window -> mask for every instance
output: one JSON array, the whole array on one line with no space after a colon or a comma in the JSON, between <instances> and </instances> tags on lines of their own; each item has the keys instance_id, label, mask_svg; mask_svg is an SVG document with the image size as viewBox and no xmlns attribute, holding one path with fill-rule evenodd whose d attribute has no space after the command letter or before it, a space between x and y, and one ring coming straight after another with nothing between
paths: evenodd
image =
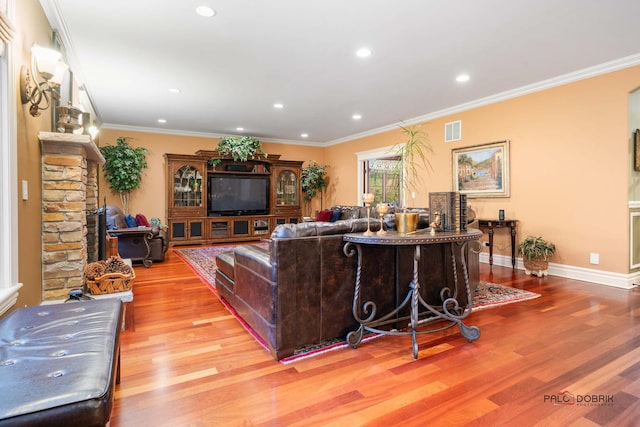
<instances>
[{"instance_id":1,"label":"window","mask_svg":"<svg viewBox=\"0 0 640 427\"><path fill-rule=\"evenodd\" d=\"M13 306L17 302L18 289L22 286L17 281L17 182L16 131L15 125L17 114L15 102L17 95L15 85L8 83L17 81L17 77L12 70L13 46L7 42L4 54L0 54L0 315ZM11 7L8 16L13 11ZM13 2L9 2L9 6L12 6Z\"/></svg>"},{"instance_id":2,"label":"window","mask_svg":"<svg viewBox=\"0 0 640 427\"><path fill-rule=\"evenodd\" d=\"M401 160L397 157L390 157L388 158L381 158L368 160L364 162L364 172L365 176L364 183L364 192L371 193L375 195L374 203L384 202L398 204L400 200L400 164Z\"/></svg>"},{"instance_id":3,"label":"window","mask_svg":"<svg viewBox=\"0 0 640 427\"><path fill-rule=\"evenodd\" d=\"M399 205L401 198L401 188L400 184L401 170L399 166L400 159L393 154L393 147L385 147L378 149L356 153L358 160L358 203L362 205L362 194L366 192L375 194L374 205L381 202L385 202Z\"/></svg>"}]
</instances>

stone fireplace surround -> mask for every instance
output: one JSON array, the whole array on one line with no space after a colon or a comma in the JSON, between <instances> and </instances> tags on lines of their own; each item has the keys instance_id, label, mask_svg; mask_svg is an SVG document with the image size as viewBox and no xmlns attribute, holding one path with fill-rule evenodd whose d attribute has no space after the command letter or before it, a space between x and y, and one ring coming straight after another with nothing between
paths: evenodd
<instances>
[{"instance_id":1,"label":"stone fireplace surround","mask_svg":"<svg viewBox=\"0 0 640 427\"><path fill-rule=\"evenodd\" d=\"M98 167L106 161L89 135L83 135L49 132L40 132L38 137L41 143L42 190L42 281L43 301L65 298L71 289L82 287L84 283L84 267L88 261L98 260L98 218L96 214L98 207Z\"/></svg>"}]
</instances>

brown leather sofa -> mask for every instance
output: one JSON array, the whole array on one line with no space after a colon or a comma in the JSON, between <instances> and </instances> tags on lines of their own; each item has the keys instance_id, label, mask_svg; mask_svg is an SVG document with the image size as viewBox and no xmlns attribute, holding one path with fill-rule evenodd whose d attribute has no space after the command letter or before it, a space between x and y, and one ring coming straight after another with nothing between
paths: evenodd
<instances>
[{"instance_id":1,"label":"brown leather sofa","mask_svg":"<svg viewBox=\"0 0 640 427\"><path fill-rule=\"evenodd\" d=\"M343 338L358 327L352 312L353 299L357 262L356 257L346 257L343 252L343 234L353 232L361 232L367 230L367 220L362 218L328 221L278 225L265 245L238 245L233 251L217 255L216 286L220 294L257 333L266 343L276 360L292 355L297 348L335 338ZM405 297L413 272L413 253L411 247L372 246L363 252L361 279L366 285L361 288L362 301L374 300L379 314L386 314L395 307L397 299ZM440 291L443 283L450 285L454 282L451 257L442 251L442 245L427 245L423 247L419 271L428 272L421 281L421 295L430 303L440 302ZM474 291L479 279L478 253L468 253L470 286ZM464 285L458 290L458 299L465 306L467 295ZM371 222L371 229L376 232L380 226L378 222ZM457 273L459 280L463 277L459 266ZM394 290L396 276L400 287ZM460 259L461 253L459 248L455 258Z\"/></svg>"},{"instance_id":2,"label":"brown leather sofa","mask_svg":"<svg viewBox=\"0 0 640 427\"><path fill-rule=\"evenodd\" d=\"M142 234L136 235L123 235L118 235L118 252L121 257L139 260L145 257L147 250ZM157 262L164 261L165 254L168 249L168 239L165 231L152 226L153 236L149 242L150 248L150 257L153 262ZM106 212L106 224L107 230L124 230L129 229L125 219L125 214L119 207L111 205L107 205L105 210Z\"/></svg>"}]
</instances>

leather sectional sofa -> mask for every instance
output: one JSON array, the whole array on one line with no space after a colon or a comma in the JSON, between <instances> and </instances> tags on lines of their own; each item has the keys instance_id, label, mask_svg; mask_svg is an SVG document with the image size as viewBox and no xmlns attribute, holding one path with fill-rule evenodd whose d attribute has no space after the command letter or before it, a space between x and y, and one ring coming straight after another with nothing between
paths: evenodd
<instances>
[{"instance_id":1,"label":"leather sectional sofa","mask_svg":"<svg viewBox=\"0 0 640 427\"><path fill-rule=\"evenodd\" d=\"M367 229L367 219L358 217L330 222L311 222L278 226L264 245L247 244L236 246L233 251L217 255L216 287L219 293L255 331L264 341L276 360L293 355L296 349L335 338L345 338L347 333L359 327L352 313L354 288L357 265L356 257L347 257L343 252L345 233L362 232ZM396 299L405 297L413 272L413 247L370 246L363 253L361 279L366 285L361 288L362 301L374 300L379 314L390 312L396 305ZM439 292L444 282L451 286L453 282L451 259L442 249L442 245L425 245L422 249L420 265L421 277L421 295L430 303L440 302ZM478 254L469 251L468 257L470 284L473 292L479 280ZM462 281L458 289L458 300L466 306L466 290ZM376 231L381 226L379 221L371 221L371 230ZM401 285L397 291L394 286L396 277ZM461 255L459 249L455 259L459 260ZM463 277L459 266L458 279Z\"/></svg>"}]
</instances>

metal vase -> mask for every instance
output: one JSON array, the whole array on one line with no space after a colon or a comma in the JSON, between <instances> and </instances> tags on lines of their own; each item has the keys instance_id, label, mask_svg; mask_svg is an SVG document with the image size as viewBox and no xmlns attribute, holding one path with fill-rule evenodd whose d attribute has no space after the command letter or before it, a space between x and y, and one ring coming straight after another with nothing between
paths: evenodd
<instances>
[{"instance_id":1,"label":"metal vase","mask_svg":"<svg viewBox=\"0 0 640 427\"><path fill-rule=\"evenodd\" d=\"M406 234L411 233L416 231L418 224L419 214L415 212L405 213L407 212L395 212L396 227L399 234Z\"/></svg>"}]
</instances>

